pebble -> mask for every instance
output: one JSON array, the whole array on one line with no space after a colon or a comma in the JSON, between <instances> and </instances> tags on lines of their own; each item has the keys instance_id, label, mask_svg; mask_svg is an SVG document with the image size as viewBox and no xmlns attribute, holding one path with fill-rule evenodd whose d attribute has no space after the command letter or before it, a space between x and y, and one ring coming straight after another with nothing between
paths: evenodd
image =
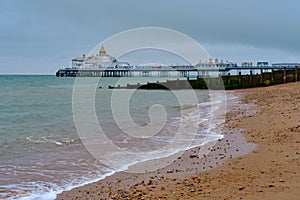
<instances>
[{"instance_id":1,"label":"pebble","mask_svg":"<svg viewBox=\"0 0 300 200\"><path fill-rule=\"evenodd\" d=\"M239 187L239 189L240 191L245 189L245 187Z\"/></svg>"}]
</instances>

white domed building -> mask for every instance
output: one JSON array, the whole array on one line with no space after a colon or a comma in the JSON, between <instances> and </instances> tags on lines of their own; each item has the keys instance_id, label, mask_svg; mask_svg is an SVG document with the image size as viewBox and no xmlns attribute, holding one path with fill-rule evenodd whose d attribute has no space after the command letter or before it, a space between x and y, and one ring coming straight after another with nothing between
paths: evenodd
<instances>
[{"instance_id":1,"label":"white domed building","mask_svg":"<svg viewBox=\"0 0 300 200\"><path fill-rule=\"evenodd\" d=\"M106 51L104 47L102 46L100 49L98 54L87 57L84 55L81 57L79 57L72 59L72 68L88 69L106 68L129 68L130 66L131 65L127 62L118 62L115 57L113 57L106 53Z\"/></svg>"}]
</instances>

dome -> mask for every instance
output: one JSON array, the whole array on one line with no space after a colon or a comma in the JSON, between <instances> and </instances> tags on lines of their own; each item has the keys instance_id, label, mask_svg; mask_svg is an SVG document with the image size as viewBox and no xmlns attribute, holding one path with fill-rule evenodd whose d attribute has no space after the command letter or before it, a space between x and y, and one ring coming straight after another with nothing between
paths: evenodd
<instances>
[{"instance_id":1,"label":"dome","mask_svg":"<svg viewBox=\"0 0 300 200\"><path fill-rule=\"evenodd\" d=\"M99 52L102 53L106 53L106 51L103 46L102 46Z\"/></svg>"}]
</instances>

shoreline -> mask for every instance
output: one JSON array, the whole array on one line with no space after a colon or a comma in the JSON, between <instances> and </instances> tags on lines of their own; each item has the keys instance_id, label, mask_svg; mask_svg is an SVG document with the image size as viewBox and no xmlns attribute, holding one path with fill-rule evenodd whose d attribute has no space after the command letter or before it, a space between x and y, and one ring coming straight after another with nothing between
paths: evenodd
<instances>
[{"instance_id":1,"label":"shoreline","mask_svg":"<svg viewBox=\"0 0 300 200\"><path fill-rule=\"evenodd\" d=\"M106 192L99 192L102 194L97 193L98 196L94 196L94 198L116 198L110 193L114 192L117 193L121 190L127 190L132 189L130 186L142 184L143 186L147 182L154 182L154 179L161 180L170 180L179 179L183 177L187 178L191 176L195 176L197 172L204 172L222 164L228 159L238 157L250 153L255 148L255 144L248 144L243 135L238 131L237 133L225 134L223 138L208 142L207 144L191 147L182 153L181 152L175 153L167 158L178 155L179 154L178 158L171 164L163 168L152 172L142 173L128 173L125 171L118 171L100 180L77 187L71 189L58 194L57 199L67 199L75 196L78 198L93 198L88 190L96 190L101 186L92 187L97 184L102 186L100 187L105 189L105 184L114 186L115 180L126 180L127 185L119 184L117 190L110 188L113 191ZM199 159L199 152L205 148L210 148L212 145L213 150L203 157ZM129 166L129 168L134 168L129 171L131 171L140 164L142 165L146 163L156 162L165 158L161 158L147 161ZM229 98L226 104L230 103L230 110L232 105L236 103L238 97L234 95L234 98ZM79 195L83 190L86 191L88 195ZM155 187L155 186L147 184L151 187ZM216 131L220 133L220 129ZM235 142L235 146L231 144ZM218 126L213 129L218 129ZM223 125L219 126L223 128ZM247 145L246 147L241 145ZM131 178L132 175L135 178Z\"/></svg>"},{"instance_id":2,"label":"shoreline","mask_svg":"<svg viewBox=\"0 0 300 200\"><path fill-rule=\"evenodd\" d=\"M219 139L216 144L208 155L199 160L199 152L201 148L205 148L205 145L191 148L187 150L170 165L162 169L157 170L153 172L143 173L130 173L122 171L113 174L93 183L89 183L58 194L57 199L89 198L97 198L104 199L109 198L114 199L122 199L121 195L125 194L129 199L141 197L139 192L144 190L151 191L156 188L157 184L163 184L167 181L174 181L195 176L200 172L205 172L223 164L226 160L242 156L248 154L254 149L254 145L250 144L245 151L243 146L236 146L232 149L231 142L241 141L237 144L248 144L244 136L240 133L235 134L228 134L223 139ZM134 190L133 195L126 192ZM244 149L240 152L239 149ZM226 152L223 151L227 148ZM142 192L143 195L147 194ZM146 195L147 198L151 197Z\"/></svg>"},{"instance_id":3,"label":"shoreline","mask_svg":"<svg viewBox=\"0 0 300 200\"><path fill-rule=\"evenodd\" d=\"M165 168L152 173L142 174L128 174L124 172L119 172L100 181L67 191L58 195L56 199L88 198L93 199L97 198L128 199L178 199L182 198L189 199L197 199L201 198L212 199L235 199L239 198L252 199L297 199L300 189L300 113L300 83L290 83L263 88L257 88L229 91L228 94L232 93L240 97L241 102L237 105L232 105L234 109L226 114L226 132L225 137L215 145L214 149L202 164L196 155L200 148L194 148L187 151L172 164ZM226 152L230 159L222 162L224 155L224 145L231 146L225 142L232 141L228 136L234 136L247 139L243 145L256 143L257 147L251 152L238 155L232 157ZM249 104L253 105L252 109L247 108ZM220 156L217 162L214 156ZM239 130L243 133L232 133ZM242 144L239 142L231 142L235 144ZM235 137L235 141L242 140ZM243 109L238 105L247 107ZM206 167L210 169L205 171ZM289 101L288 105L285 100Z\"/></svg>"}]
</instances>

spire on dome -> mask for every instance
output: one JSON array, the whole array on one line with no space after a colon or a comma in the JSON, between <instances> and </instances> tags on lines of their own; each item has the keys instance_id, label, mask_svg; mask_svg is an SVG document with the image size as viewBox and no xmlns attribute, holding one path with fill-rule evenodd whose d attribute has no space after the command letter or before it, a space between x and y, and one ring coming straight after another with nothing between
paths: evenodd
<instances>
[{"instance_id":1,"label":"spire on dome","mask_svg":"<svg viewBox=\"0 0 300 200\"><path fill-rule=\"evenodd\" d=\"M99 52L102 54L103 52L105 55L106 51L105 48L102 46Z\"/></svg>"}]
</instances>

